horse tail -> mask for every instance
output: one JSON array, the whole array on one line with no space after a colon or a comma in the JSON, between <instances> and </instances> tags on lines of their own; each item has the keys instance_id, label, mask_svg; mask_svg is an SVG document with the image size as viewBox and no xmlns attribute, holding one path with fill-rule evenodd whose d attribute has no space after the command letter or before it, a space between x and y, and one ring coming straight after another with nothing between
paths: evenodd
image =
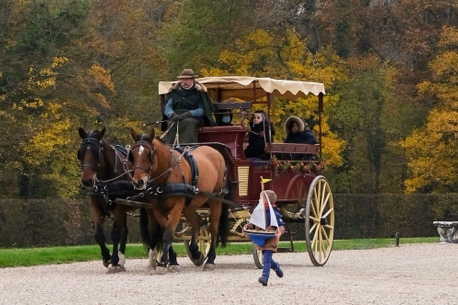
<instances>
[{"instance_id":1,"label":"horse tail","mask_svg":"<svg viewBox=\"0 0 458 305\"><path fill-rule=\"evenodd\" d=\"M229 204L223 202L222 205L222 209L219 222L218 235L218 237L221 247L225 247L228 240L229 230ZM233 201L232 200L233 192L233 186L231 182L230 175L226 174L226 177L227 185L226 185L228 192L224 197L224 199Z\"/></svg>"},{"instance_id":2,"label":"horse tail","mask_svg":"<svg viewBox=\"0 0 458 305\"><path fill-rule=\"evenodd\" d=\"M222 209L220 217L218 232L218 236L221 247L225 247L228 240L229 228L229 205L226 203L222 203Z\"/></svg>"}]
</instances>

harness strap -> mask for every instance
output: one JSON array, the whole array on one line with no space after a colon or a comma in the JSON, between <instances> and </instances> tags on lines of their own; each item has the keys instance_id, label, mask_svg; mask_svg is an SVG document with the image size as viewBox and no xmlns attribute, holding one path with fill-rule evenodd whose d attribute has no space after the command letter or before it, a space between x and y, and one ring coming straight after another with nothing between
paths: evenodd
<instances>
[{"instance_id":1,"label":"harness strap","mask_svg":"<svg viewBox=\"0 0 458 305\"><path fill-rule=\"evenodd\" d=\"M145 198L149 200L155 199L160 200L165 198L174 197L185 197L189 199L193 198L197 195L203 195L209 198L216 199L233 207L239 207L239 205L232 201L222 198L230 191L226 188L222 189L218 192L212 193L200 191L196 187L189 184L181 183L170 183L163 186L151 186L146 190L128 199L133 201Z\"/></svg>"},{"instance_id":2,"label":"harness strap","mask_svg":"<svg viewBox=\"0 0 458 305\"><path fill-rule=\"evenodd\" d=\"M199 178L199 172L197 164L193 155L189 153L190 147L188 146L184 148L180 147L175 148L181 155L185 157L186 160L189 164L191 168L191 174L192 176L191 185L197 187L198 182Z\"/></svg>"}]
</instances>

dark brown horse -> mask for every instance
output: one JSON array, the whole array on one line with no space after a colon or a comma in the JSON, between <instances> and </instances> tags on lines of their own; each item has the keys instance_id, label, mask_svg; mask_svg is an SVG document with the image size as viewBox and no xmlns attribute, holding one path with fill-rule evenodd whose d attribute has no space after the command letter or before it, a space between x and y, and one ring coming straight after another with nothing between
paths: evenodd
<instances>
[{"instance_id":1,"label":"dark brown horse","mask_svg":"<svg viewBox=\"0 0 458 305\"><path fill-rule=\"evenodd\" d=\"M222 203L222 198L227 190L226 165L223 156L216 150L208 146L201 146L189 151L179 151L170 149L164 142L155 137L155 132L152 128L148 135L144 134L137 134L133 129L130 134L135 142L132 148L129 158L133 164L134 171L132 181L137 190L142 190L148 195L152 206L150 214L156 218L164 231L163 238L163 254L158 265L165 267L169 264L168 249L172 246L173 236L182 215L184 215L191 224L193 232L189 247L194 264L199 265L203 263L203 254L198 250L197 242L202 222L196 211L198 208L208 207L210 211L210 225L209 229L211 236L210 247L203 270L213 269L216 256L215 248L219 242L224 246L227 240L228 206Z\"/></svg>"},{"instance_id":2,"label":"dark brown horse","mask_svg":"<svg viewBox=\"0 0 458 305\"><path fill-rule=\"evenodd\" d=\"M132 166L127 159L127 151L118 146L112 146L104 139L105 129L88 132L79 127L79 134L83 141L78 151L78 158L81 163L82 172L81 181L85 190L91 199L92 220L95 227L95 239L100 247L104 266L116 271L117 269L124 270L126 245L128 232L127 223L127 213L138 208L113 203L116 198L125 198L136 194L132 186L131 178ZM106 240L103 228L103 223L106 218L111 216L113 219L113 226L111 234L111 238L113 243L112 255L106 245ZM147 218L145 211L141 210L141 214L140 229L143 241L149 244L155 244L150 240L155 239L154 236L150 236L143 219ZM150 261L150 265L154 265L156 257L153 254L154 247L149 250ZM156 225L156 230L160 230L160 226ZM174 264L178 265L175 257ZM174 253L171 249L172 257Z\"/></svg>"}]
</instances>

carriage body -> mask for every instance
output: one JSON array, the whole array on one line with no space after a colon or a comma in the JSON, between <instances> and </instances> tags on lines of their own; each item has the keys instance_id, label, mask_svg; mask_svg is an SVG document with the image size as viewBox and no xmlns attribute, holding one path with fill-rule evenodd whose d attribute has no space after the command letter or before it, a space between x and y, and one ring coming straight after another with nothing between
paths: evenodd
<instances>
[{"instance_id":1,"label":"carriage body","mask_svg":"<svg viewBox=\"0 0 458 305\"><path fill-rule=\"evenodd\" d=\"M314 265L321 266L327 263L332 247L334 224L334 208L332 196L328 183L322 174L323 167L321 155L321 114L323 107L324 85L320 83L262 78L229 76L231 77L215 77L197 78L196 81L205 86L214 103L217 113L228 110L242 112L250 111L254 104L261 104L270 119L272 102L277 98L292 100L312 94L318 97L317 109L319 117L318 145L268 142L266 149L270 156L269 160L250 160L245 157L244 150L247 144L247 128L238 123L227 126L219 126L201 127L198 131L198 141L200 145L209 145L216 149L224 156L231 184L231 199L234 203L230 214L233 218L230 241L248 240L241 230L241 226L248 220L250 212L257 203L262 189L270 189L277 193L277 203L288 226L287 231L290 242L289 250L294 251L293 240L298 231L297 224L305 224L305 236L309 255ZM175 82L159 82L159 88L162 110L166 102L165 98L169 89ZM310 160L304 161L294 160L296 154L309 154L315 156ZM286 153L291 154L292 160L286 161L276 157ZM254 252L256 265L262 266L260 257L256 258L259 253ZM181 233L179 237L186 235Z\"/></svg>"},{"instance_id":2,"label":"carriage body","mask_svg":"<svg viewBox=\"0 0 458 305\"><path fill-rule=\"evenodd\" d=\"M279 204L294 202L302 195L297 194L298 188L305 191L304 187L310 184L314 177L321 174L321 145L300 144L292 143L268 143L266 149L270 156L270 160L248 160L243 153L248 143L246 135L249 129L239 123L229 126L221 126L201 127L198 131L198 140L199 144L212 146L221 152L226 160L233 185L233 201L241 205L247 205L251 207L257 203L261 189L261 177L272 180L264 184L264 188L274 190L277 194ZM271 107L275 98L293 99L311 94L318 96L318 110L322 110L323 97L325 93L323 84L312 82L296 81L249 77L230 76L228 77L213 77L197 78L196 81L205 86L214 103L217 112L228 110L238 110L249 111L256 104L261 104L270 118ZM273 158L284 153L291 153L293 157L297 154L310 154L318 157L302 163L304 167L296 163L294 168L287 169L288 162ZM161 109L163 109L166 102L165 98L170 87L174 85L177 81L164 81L159 83L159 92L161 99ZM321 120L319 120L319 139L321 143ZM224 102L228 100L232 102Z\"/></svg>"}]
</instances>

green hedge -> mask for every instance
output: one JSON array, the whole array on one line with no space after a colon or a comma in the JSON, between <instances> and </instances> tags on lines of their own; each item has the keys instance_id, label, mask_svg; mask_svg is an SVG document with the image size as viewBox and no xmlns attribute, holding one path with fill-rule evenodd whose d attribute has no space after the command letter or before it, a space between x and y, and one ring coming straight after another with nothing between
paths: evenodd
<instances>
[{"instance_id":1,"label":"green hedge","mask_svg":"<svg viewBox=\"0 0 458 305\"><path fill-rule=\"evenodd\" d=\"M360 238L384 238L393 237L398 231L401 236L408 237L419 237L438 236L437 230L433 224L433 220L458 220L458 194L429 194L423 195L419 194L411 195L385 194L358 194L354 195L346 194L334 194L334 198L336 214L336 223L335 238L339 239Z\"/></svg>"},{"instance_id":2,"label":"green hedge","mask_svg":"<svg viewBox=\"0 0 458 305\"><path fill-rule=\"evenodd\" d=\"M37 200L26 200L13 199L9 200L0 200L0 247L37 247L78 245L95 244L94 235L94 229L91 219L91 208L89 199L73 200L59 200L55 199ZM141 242L139 230L138 217L128 217L129 241L133 243ZM113 224L112 220L108 218L104 223L104 229L107 242L111 242L110 232Z\"/></svg>"},{"instance_id":3,"label":"green hedge","mask_svg":"<svg viewBox=\"0 0 458 305\"><path fill-rule=\"evenodd\" d=\"M391 194L334 194L336 223L335 234L335 239L366 238L384 238L393 237L397 232L404 237L419 237L438 236L437 230L431 223L435 220L458 220L458 194L399 195ZM87 198L78 200L59 200L55 199L39 200L22 200L18 199L0 200L0 247L38 247L95 244L90 213L90 202ZM129 243L141 243L139 231L138 217L128 217ZM112 222L109 218L104 225L107 241L111 242L110 233Z\"/></svg>"}]
</instances>

